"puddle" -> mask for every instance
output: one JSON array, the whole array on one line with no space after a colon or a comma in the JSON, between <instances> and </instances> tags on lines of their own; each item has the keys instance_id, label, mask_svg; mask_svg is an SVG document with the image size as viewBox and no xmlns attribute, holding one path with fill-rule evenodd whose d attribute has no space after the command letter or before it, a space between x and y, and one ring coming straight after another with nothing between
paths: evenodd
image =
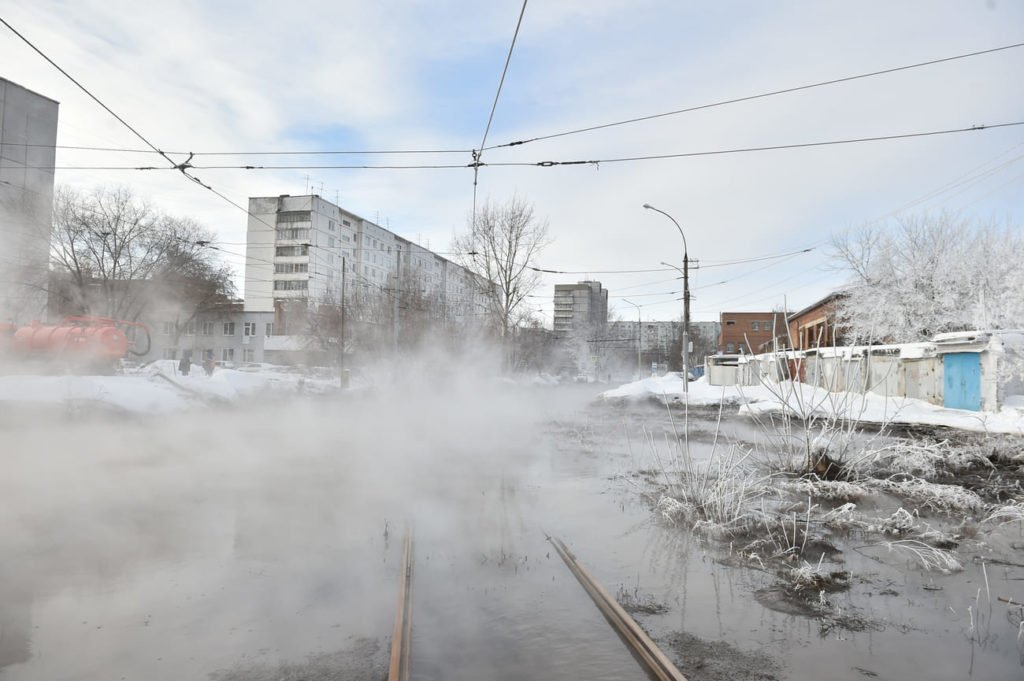
<instances>
[{"instance_id":1,"label":"puddle","mask_svg":"<svg viewBox=\"0 0 1024 681\"><path fill-rule=\"evenodd\" d=\"M650 493L671 480L672 460L653 461L648 443L677 443L683 422L660 406L591 404L600 386L526 388L490 383L487 387L451 385L429 390L377 391L350 400L306 399L277 405L246 404L196 413L130 419L94 414L46 426L4 420L7 471L0 484L6 512L0 519L0 679L207 679L378 678L388 648L397 591L401 536L408 519L416 536L412 647L413 679L643 679L647 678L544 537L559 536L611 594L616 594L691 680L720 679L1020 678L1022 649L1016 637L1024 611L997 598L1024 600L1024 534L1019 525L983 526L956 513L921 513L908 521L957 537L955 552L964 569L950 575L924 570L900 536L816 527L801 531L800 494L787 499L799 528L791 535L822 573L845 572L844 589L810 581L800 599L780 590L780 575L803 564L762 557L763 566L740 554L743 547L767 532L755 526L743 541L705 537L658 518ZM714 443L755 443L762 437L754 424L709 410L690 414L693 459L704 462ZM874 516L893 514L901 501L879 493L857 502L859 511ZM838 498L820 509L841 509Z\"/></svg>"}]
</instances>

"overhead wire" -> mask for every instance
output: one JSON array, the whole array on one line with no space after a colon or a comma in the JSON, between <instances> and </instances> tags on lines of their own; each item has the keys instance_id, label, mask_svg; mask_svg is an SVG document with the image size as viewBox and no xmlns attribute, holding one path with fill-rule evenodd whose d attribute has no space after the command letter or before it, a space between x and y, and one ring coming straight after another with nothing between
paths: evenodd
<instances>
[{"instance_id":1,"label":"overhead wire","mask_svg":"<svg viewBox=\"0 0 1024 681\"><path fill-rule=\"evenodd\" d=\"M68 166L62 167L46 166L34 167L30 169L73 170L181 170L181 166L197 170L307 170L340 169L389 170L459 169L471 167L477 170L481 167L544 167L590 165L700 157L810 148L928 137L999 129L1024 125L1024 120L992 124L978 124L967 127L908 133L850 138L822 141L663 154L643 155L584 160L499 162L491 163L475 162L467 165L449 164L405 165L301 165L274 166L264 165L195 165L188 162L167 168L151 166L97 167L82 167ZM198 183L196 178L186 174L190 179Z\"/></svg>"},{"instance_id":2,"label":"overhead wire","mask_svg":"<svg viewBox=\"0 0 1024 681\"><path fill-rule=\"evenodd\" d=\"M567 136L671 116L784 94L908 70L1022 47L1024 42L942 58L845 77L787 88L665 112L539 136L523 140L510 142L493 146L488 149L517 146L532 142Z\"/></svg>"},{"instance_id":3,"label":"overhead wire","mask_svg":"<svg viewBox=\"0 0 1024 681\"><path fill-rule=\"evenodd\" d=\"M473 183L472 219L474 228L476 224L476 213L478 178L482 155L494 116L505 78L507 73L527 4L528 0L524 0L521 9L502 73L479 149L472 151L473 162L471 166L474 172Z\"/></svg>"}]
</instances>

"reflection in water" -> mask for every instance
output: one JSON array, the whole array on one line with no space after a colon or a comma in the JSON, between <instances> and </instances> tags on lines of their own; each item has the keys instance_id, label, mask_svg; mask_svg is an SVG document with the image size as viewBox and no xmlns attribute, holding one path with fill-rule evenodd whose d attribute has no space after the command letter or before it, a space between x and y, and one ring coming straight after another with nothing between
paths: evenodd
<instances>
[{"instance_id":1,"label":"reflection in water","mask_svg":"<svg viewBox=\"0 0 1024 681\"><path fill-rule=\"evenodd\" d=\"M822 634L817 620L764 608L752 594L776 583L776 574L729 562L729 548L657 520L634 472L658 468L643 444L646 437L672 440L678 427L662 407L590 405L596 389L588 385L543 389L451 384L440 389L414 386L346 399L259 405L131 422L95 417L49 428L47 450L38 450L39 424L6 424L8 474L0 478L0 493L8 512L0 516L0 676L6 681L30 679L186 678L269 679L304 670L376 679L386 656L397 590L399 542L389 541L412 519L417 541L412 666L415 679L641 679L645 676L545 539L545 533L560 536L609 592L625 591L664 606L636 615L655 640L668 645L685 674L689 655L725 656L748 661L728 673L739 679L770 657L776 678L864 679L864 671L894 678L915 678L926 668L931 678L1014 678L1020 653L995 607L968 636L968 612L983 578L979 566L968 566L973 583L917 572L890 558L843 551L844 569L858 576L849 592L829 596L842 611L863 615L873 627ZM717 414L692 414L691 450L698 461L710 451ZM720 440L751 441L758 433L747 420L725 419ZM992 593L1010 593L1021 574L988 566Z\"/></svg>"}]
</instances>

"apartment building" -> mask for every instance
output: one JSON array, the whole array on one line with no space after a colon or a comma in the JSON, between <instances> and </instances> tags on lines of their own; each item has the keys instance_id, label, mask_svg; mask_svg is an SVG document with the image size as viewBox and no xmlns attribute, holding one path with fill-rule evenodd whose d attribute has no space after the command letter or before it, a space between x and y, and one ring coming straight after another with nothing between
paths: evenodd
<instances>
[{"instance_id":1,"label":"apartment building","mask_svg":"<svg viewBox=\"0 0 1024 681\"><path fill-rule=\"evenodd\" d=\"M0 77L0 253L0 320L22 324L46 317L47 286L54 179L55 147L59 106L57 102Z\"/></svg>"},{"instance_id":2,"label":"apartment building","mask_svg":"<svg viewBox=\"0 0 1024 681\"><path fill-rule=\"evenodd\" d=\"M249 199L246 256L244 308L246 312L269 312L274 314L274 333L285 335L304 333L302 317L309 303L340 302L344 279L345 300L358 293L390 295L404 287L415 286L417 293L432 298L449 314L455 317L466 315L482 303L480 281L466 269L378 225L315 195L292 196L282 195L275 197L254 197Z\"/></svg>"},{"instance_id":3,"label":"apartment building","mask_svg":"<svg viewBox=\"0 0 1024 681\"><path fill-rule=\"evenodd\" d=\"M565 338L575 332L602 333L606 330L608 317L608 291L602 288L601 283L596 281L583 281L576 284L556 284L554 288L554 332L557 337Z\"/></svg>"}]
</instances>

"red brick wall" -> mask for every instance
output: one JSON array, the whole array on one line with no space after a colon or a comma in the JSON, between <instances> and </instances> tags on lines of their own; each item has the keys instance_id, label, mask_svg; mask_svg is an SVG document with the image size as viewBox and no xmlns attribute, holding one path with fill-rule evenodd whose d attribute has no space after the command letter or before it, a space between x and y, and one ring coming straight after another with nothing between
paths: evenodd
<instances>
[{"instance_id":1,"label":"red brick wall","mask_svg":"<svg viewBox=\"0 0 1024 681\"><path fill-rule=\"evenodd\" d=\"M785 317L784 313L768 312L721 313L721 333L718 344L719 353L735 354L742 352L746 354L760 352L759 348L762 344L772 340L777 333L784 333Z\"/></svg>"}]
</instances>

